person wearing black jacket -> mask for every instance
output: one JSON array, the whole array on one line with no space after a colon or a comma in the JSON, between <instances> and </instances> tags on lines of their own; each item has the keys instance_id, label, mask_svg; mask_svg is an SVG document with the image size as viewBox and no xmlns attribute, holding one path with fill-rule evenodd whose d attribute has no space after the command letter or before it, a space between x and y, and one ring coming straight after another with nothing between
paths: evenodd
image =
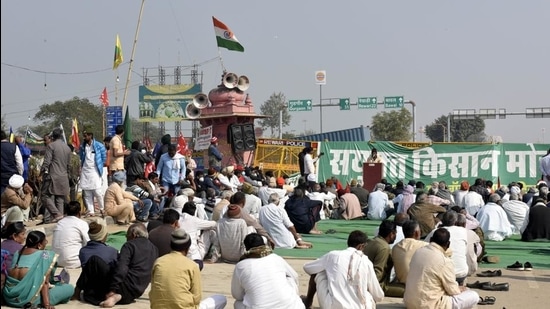
<instances>
[{"instance_id":1,"label":"person wearing black jacket","mask_svg":"<svg viewBox=\"0 0 550 309\"><path fill-rule=\"evenodd\" d=\"M150 152L138 141L134 141L131 146L131 153L127 156L126 156L124 161L125 169L127 172L127 185L129 186L133 185L138 177L144 177L144 167L146 163L152 162L154 158Z\"/></svg>"}]
</instances>

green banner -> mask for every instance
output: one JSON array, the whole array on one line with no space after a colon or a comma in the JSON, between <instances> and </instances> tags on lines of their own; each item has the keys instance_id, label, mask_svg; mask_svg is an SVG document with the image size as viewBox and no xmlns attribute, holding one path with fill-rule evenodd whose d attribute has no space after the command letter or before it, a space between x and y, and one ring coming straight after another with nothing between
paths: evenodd
<instances>
[{"instance_id":1,"label":"green banner","mask_svg":"<svg viewBox=\"0 0 550 309\"><path fill-rule=\"evenodd\" d=\"M535 185L541 177L539 161L548 152L548 144L519 144L434 144L428 147L416 148L408 148L389 142L322 142L321 149L326 155L321 157L318 163L319 181L335 176L344 184L351 179L362 179L362 170L363 164L370 154L372 148L376 148L384 163L384 177L394 185L399 179L406 183L412 179L423 182L427 185L434 181L445 181L449 186L451 190L457 189L461 181L465 180L471 183L477 178L493 181L496 187L499 181L503 186L514 181L519 181L528 186Z\"/></svg>"},{"instance_id":2,"label":"green banner","mask_svg":"<svg viewBox=\"0 0 550 309\"><path fill-rule=\"evenodd\" d=\"M185 111L187 106L193 99L195 95L201 92L201 84L180 84L178 85L157 85L139 86L139 121L145 122L158 121L180 121L187 118Z\"/></svg>"}]
</instances>

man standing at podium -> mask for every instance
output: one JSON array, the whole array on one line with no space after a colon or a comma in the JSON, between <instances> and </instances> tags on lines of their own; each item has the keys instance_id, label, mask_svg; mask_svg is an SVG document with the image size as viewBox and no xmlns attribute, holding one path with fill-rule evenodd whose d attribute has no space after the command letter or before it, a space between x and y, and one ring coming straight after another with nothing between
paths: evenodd
<instances>
[{"instance_id":1,"label":"man standing at podium","mask_svg":"<svg viewBox=\"0 0 550 309\"><path fill-rule=\"evenodd\" d=\"M371 154L367 159L366 163L384 163L381 157L379 156L378 155L376 147L371 150Z\"/></svg>"}]
</instances>

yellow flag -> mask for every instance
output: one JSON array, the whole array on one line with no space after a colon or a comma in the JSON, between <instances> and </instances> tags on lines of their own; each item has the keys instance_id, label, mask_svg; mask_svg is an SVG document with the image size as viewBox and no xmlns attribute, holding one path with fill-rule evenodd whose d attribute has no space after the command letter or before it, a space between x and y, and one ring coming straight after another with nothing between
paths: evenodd
<instances>
[{"instance_id":1,"label":"yellow flag","mask_svg":"<svg viewBox=\"0 0 550 309\"><path fill-rule=\"evenodd\" d=\"M117 33L116 39L115 50L114 54L114 58L113 69L117 69L119 65L123 62L123 56L119 36Z\"/></svg>"}]
</instances>

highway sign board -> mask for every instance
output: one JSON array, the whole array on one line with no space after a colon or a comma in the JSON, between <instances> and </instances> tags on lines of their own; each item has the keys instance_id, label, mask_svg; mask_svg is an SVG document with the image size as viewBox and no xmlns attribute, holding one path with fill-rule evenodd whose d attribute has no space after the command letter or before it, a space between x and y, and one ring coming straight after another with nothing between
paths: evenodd
<instances>
[{"instance_id":1,"label":"highway sign board","mask_svg":"<svg viewBox=\"0 0 550 309\"><path fill-rule=\"evenodd\" d=\"M107 128L107 132L106 132L108 136L114 136L116 133L116 126L118 125L122 125L123 123L123 119L122 106L108 106L105 113L106 115Z\"/></svg>"},{"instance_id":2,"label":"highway sign board","mask_svg":"<svg viewBox=\"0 0 550 309\"><path fill-rule=\"evenodd\" d=\"M303 99L299 100L289 100L288 103L288 111L311 111L312 109L312 100L310 99Z\"/></svg>"},{"instance_id":3,"label":"highway sign board","mask_svg":"<svg viewBox=\"0 0 550 309\"><path fill-rule=\"evenodd\" d=\"M350 98L340 98L339 101L340 110L350 110Z\"/></svg>"},{"instance_id":4,"label":"highway sign board","mask_svg":"<svg viewBox=\"0 0 550 309\"><path fill-rule=\"evenodd\" d=\"M404 97L402 96L391 96L387 97L384 97L384 107L387 108L402 108L404 105Z\"/></svg>"},{"instance_id":5,"label":"highway sign board","mask_svg":"<svg viewBox=\"0 0 550 309\"><path fill-rule=\"evenodd\" d=\"M360 97L357 102L358 108L359 109L376 109L378 104L377 103L377 97Z\"/></svg>"}]
</instances>

